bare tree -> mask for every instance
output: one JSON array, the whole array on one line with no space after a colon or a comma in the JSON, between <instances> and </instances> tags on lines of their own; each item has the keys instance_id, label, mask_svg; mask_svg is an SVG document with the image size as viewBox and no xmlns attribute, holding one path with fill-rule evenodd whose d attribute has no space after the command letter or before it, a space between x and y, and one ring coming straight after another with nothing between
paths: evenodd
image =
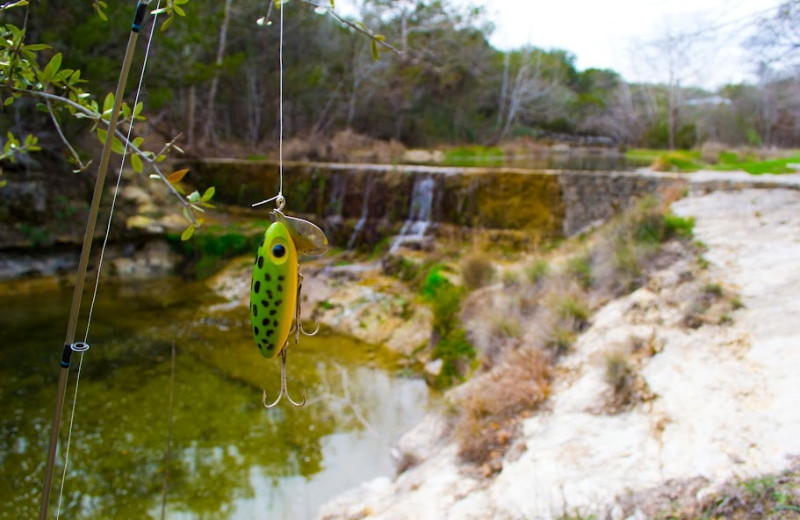
<instances>
[{"instance_id":1,"label":"bare tree","mask_svg":"<svg viewBox=\"0 0 800 520\"><path fill-rule=\"evenodd\" d=\"M532 116L543 109L549 96L553 93L559 84L558 77L546 72L543 52L533 48L525 48L517 54L516 64L512 65L511 60L508 56L504 62L503 82L501 93L498 118L499 128L497 137L498 141L506 137L515 124L522 115ZM513 79L509 80L512 66L516 69Z\"/></svg>"},{"instance_id":2,"label":"bare tree","mask_svg":"<svg viewBox=\"0 0 800 520\"><path fill-rule=\"evenodd\" d=\"M664 24L658 37L642 45L637 45L635 52L639 59L650 72L654 80L662 82L667 88L667 105L666 109L668 145L671 150L676 147L676 135L681 123L682 110L684 105L683 89L689 82L700 82L702 67L712 59L709 54L715 51L709 44L713 41L715 27L699 21L696 29L678 30L668 23Z\"/></svg>"},{"instance_id":3,"label":"bare tree","mask_svg":"<svg viewBox=\"0 0 800 520\"><path fill-rule=\"evenodd\" d=\"M758 61L775 66L795 62L800 54L800 0L788 0L778 6L777 10L773 14L758 21L756 33L744 43L747 47L756 53Z\"/></svg>"},{"instance_id":4,"label":"bare tree","mask_svg":"<svg viewBox=\"0 0 800 520\"><path fill-rule=\"evenodd\" d=\"M203 140L207 143L211 142L215 144L216 136L214 131L215 111L215 102L217 93L219 86L220 77L225 54L228 27L230 22L231 10L233 0L225 0L224 4L223 19L220 29L217 53L216 57L215 66L216 68L212 80L208 95L206 110L206 117L204 129Z\"/></svg>"}]
</instances>

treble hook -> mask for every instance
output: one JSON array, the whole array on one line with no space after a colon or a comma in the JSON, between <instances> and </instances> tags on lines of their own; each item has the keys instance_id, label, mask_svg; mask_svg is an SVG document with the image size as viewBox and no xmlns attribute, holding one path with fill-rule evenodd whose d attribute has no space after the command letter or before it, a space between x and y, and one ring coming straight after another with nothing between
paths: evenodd
<instances>
[{"instance_id":1,"label":"treble hook","mask_svg":"<svg viewBox=\"0 0 800 520\"><path fill-rule=\"evenodd\" d=\"M287 389L286 376L286 360L287 350L285 347L281 352L281 385L280 392L276 400L271 404L267 404L267 395L266 390L263 390L263 397L262 402L266 408L272 408L278 404L282 397L286 397L291 404L297 407L303 407L306 403L306 395L304 389L302 393L302 402L299 403L294 401L290 396Z\"/></svg>"},{"instance_id":2,"label":"treble hook","mask_svg":"<svg viewBox=\"0 0 800 520\"><path fill-rule=\"evenodd\" d=\"M299 342L301 332L304 336L315 336L319 331L320 327L319 322L316 323L316 327L314 331L310 333L303 328L301 320L301 293L303 277L302 273L298 273L298 279L297 300L295 318L295 323L289 333L295 333L296 344L300 343Z\"/></svg>"}]
</instances>

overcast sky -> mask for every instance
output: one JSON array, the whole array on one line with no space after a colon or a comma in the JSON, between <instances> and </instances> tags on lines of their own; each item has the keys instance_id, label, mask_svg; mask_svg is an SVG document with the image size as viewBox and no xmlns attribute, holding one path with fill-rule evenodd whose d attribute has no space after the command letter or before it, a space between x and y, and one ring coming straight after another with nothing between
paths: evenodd
<instances>
[{"instance_id":1,"label":"overcast sky","mask_svg":"<svg viewBox=\"0 0 800 520\"><path fill-rule=\"evenodd\" d=\"M726 83L752 79L753 63L747 59L741 45L745 35L752 31L755 20L774 13L781 0L471 0L451 0L461 4L483 5L496 27L490 42L497 48L507 50L528 44L545 49L558 48L572 52L577 58L577 67L581 70L592 67L614 69L629 81L660 81L651 60L644 59L642 50L648 42L663 36L669 31L673 33L709 26L716 27L705 44L698 44L694 53L693 71L687 74L685 83L712 88ZM351 13L347 0L337 1L337 11Z\"/></svg>"},{"instance_id":2,"label":"overcast sky","mask_svg":"<svg viewBox=\"0 0 800 520\"><path fill-rule=\"evenodd\" d=\"M577 58L577 65L580 70L592 67L614 69L630 81L653 80L653 68L643 59L640 50L648 42L663 36L669 31L676 33L688 29L712 26L719 29L708 36L708 42L697 46L695 67L700 71L692 82L707 87L747 79L753 68L746 58L741 45L744 35L753 29L755 20L774 13L781 0L604 0L578 0L564 1L542 0L491 0L482 2L496 27L491 39L493 46L502 49L517 48L527 43L542 48L561 48L572 52Z\"/></svg>"}]
</instances>

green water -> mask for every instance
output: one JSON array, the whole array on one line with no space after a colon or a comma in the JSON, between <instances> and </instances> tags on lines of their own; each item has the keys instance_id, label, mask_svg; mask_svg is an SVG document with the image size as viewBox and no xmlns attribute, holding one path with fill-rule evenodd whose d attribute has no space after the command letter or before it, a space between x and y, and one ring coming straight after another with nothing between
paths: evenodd
<instances>
[{"instance_id":1,"label":"green water","mask_svg":"<svg viewBox=\"0 0 800 520\"><path fill-rule=\"evenodd\" d=\"M423 381L403 376L392 357L379 348L332 335L303 339L289 354L289 390L297 400L305 387L310 402L300 410L283 403L271 411L262 408L262 388L266 386L270 400L277 395L280 362L261 358L251 340L246 309L221 307L209 313L202 288L175 282L129 287L101 287L88 339L91 348L83 358L68 467L61 502L61 519L123 519L160 518L165 469L172 342L176 345L172 453L168 468L167 519L300 519L313 517L320 503L370 478L393 473L389 445L423 416L429 398ZM71 292L53 290L21 296L2 296L0 309L0 519L37 518L46 452ZM70 411L80 355L75 354L70 375L50 516L56 518ZM351 402L374 428L368 430L356 418ZM343 382L347 383L350 400L344 400ZM84 324L77 335L83 340Z\"/></svg>"}]
</instances>

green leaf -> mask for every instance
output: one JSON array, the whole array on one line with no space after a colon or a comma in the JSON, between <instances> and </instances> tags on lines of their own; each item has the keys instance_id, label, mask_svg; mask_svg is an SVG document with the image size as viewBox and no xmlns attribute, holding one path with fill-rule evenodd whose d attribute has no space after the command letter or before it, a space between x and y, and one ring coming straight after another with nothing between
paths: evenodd
<instances>
[{"instance_id":1,"label":"green leaf","mask_svg":"<svg viewBox=\"0 0 800 520\"><path fill-rule=\"evenodd\" d=\"M174 12L178 14L180 16L185 16L185 11L180 7L176 4L174 4L173 7Z\"/></svg>"},{"instance_id":2,"label":"green leaf","mask_svg":"<svg viewBox=\"0 0 800 520\"><path fill-rule=\"evenodd\" d=\"M111 112L113 108L114 102L114 94L110 92L106 96L103 103L102 117L105 119L110 119Z\"/></svg>"},{"instance_id":3,"label":"green leaf","mask_svg":"<svg viewBox=\"0 0 800 520\"><path fill-rule=\"evenodd\" d=\"M190 239L194 233L195 229L195 225L190 225L185 229L181 235L181 239L182 241L186 241Z\"/></svg>"},{"instance_id":4,"label":"green leaf","mask_svg":"<svg viewBox=\"0 0 800 520\"><path fill-rule=\"evenodd\" d=\"M143 164L141 158L137 155L132 153L131 158L131 165L135 172L140 173L144 172L143 171Z\"/></svg>"},{"instance_id":5,"label":"green leaf","mask_svg":"<svg viewBox=\"0 0 800 520\"><path fill-rule=\"evenodd\" d=\"M215 191L215 187L211 186L206 190L202 196L201 201L205 202L209 200L214 197Z\"/></svg>"},{"instance_id":6,"label":"green leaf","mask_svg":"<svg viewBox=\"0 0 800 520\"><path fill-rule=\"evenodd\" d=\"M378 46L376 40L371 40L371 48L373 60L378 61L379 59L379 55Z\"/></svg>"},{"instance_id":7,"label":"green leaf","mask_svg":"<svg viewBox=\"0 0 800 520\"><path fill-rule=\"evenodd\" d=\"M163 31L165 31L171 24L175 17L171 16L165 20L162 25L160 30Z\"/></svg>"},{"instance_id":8,"label":"green leaf","mask_svg":"<svg viewBox=\"0 0 800 520\"><path fill-rule=\"evenodd\" d=\"M201 196L199 192L200 191L193 191L187 198L190 202L195 203L201 200Z\"/></svg>"},{"instance_id":9,"label":"green leaf","mask_svg":"<svg viewBox=\"0 0 800 520\"><path fill-rule=\"evenodd\" d=\"M3 104L4 106L8 106L10 105L14 102L15 98L12 96L4 100Z\"/></svg>"},{"instance_id":10,"label":"green leaf","mask_svg":"<svg viewBox=\"0 0 800 520\"><path fill-rule=\"evenodd\" d=\"M53 56L49 62L42 71L40 75L40 78L43 83L49 83L58 71L61 65L62 59L61 53L57 53L57 54Z\"/></svg>"},{"instance_id":11,"label":"green leaf","mask_svg":"<svg viewBox=\"0 0 800 520\"><path fill-rule=\"evenodd\" d=\"M112 140L112 151L118 154L122 155L126 153L125 147L124 146L122 142L115 135Z\"/></svg>"},{"instance_id":12,"label":"green leaf","mask_svg":"<svg viewBox=\"0 0 800 520\"><path fill-rule=\"evenodd\" d=\"M334 0L330 0L331 9L335 9L335 4Z\"/></svg>"},{"instance_id":13,"label":"green leaf","mask_svg":"<svg viewBox=\"0 0 800 520\"><path fill-rule=\"evenodd\" d=\"M121 155L125 153L125 149L122 142L114 135L112 142L112 150L116 153ZM101 142L105 144L108 136L107 131L103 129L96 129L96 133Z\"/></svg>"}]
</instances>

